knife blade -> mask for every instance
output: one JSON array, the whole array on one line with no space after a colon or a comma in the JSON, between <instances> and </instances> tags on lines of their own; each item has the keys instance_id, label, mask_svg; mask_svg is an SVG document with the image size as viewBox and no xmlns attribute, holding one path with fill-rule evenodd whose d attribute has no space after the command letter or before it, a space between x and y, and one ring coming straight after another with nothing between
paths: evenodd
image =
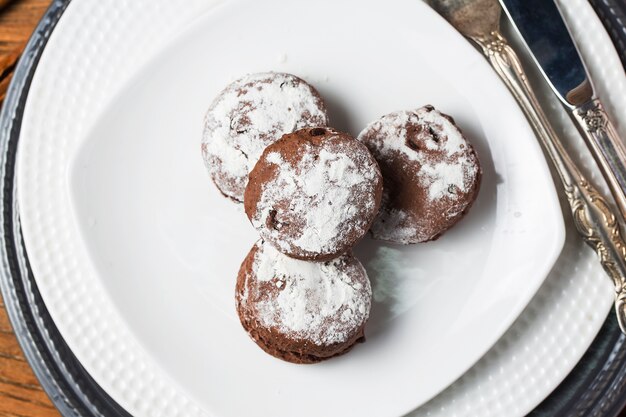
<instances>
[{"instance_id":1,"label":"knife blade","mask_svg":"<svg viewBox=\"0 0 626 417\"><path fill-rule=\"evenodd\" d=\"M556 3L552 0L499 0L506 14L520 36L550 87L569 112L597 162L621 213L622 219L626 219L626 147L609 118L601 102L596 95L587 70Z\"/></svg>"}]
</instances>

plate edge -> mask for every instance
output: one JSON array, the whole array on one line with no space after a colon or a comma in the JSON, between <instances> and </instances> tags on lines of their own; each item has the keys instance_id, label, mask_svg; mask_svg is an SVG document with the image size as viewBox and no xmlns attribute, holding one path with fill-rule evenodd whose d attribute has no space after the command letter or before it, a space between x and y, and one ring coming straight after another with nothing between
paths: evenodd
<instances>
[{"instance_id":1,"label":"plate edge","mask_svg":"<svg viewBox=\"0 0 626 417\"><path fill-rule=\"evenodd\" d=\"M71 0L54 0L47 9L30 38L18 63L0 114L0 180L3 186L0 192L2 207L0 214L0 236L2 243L0 250L0 289L10 321L24 355L46 393L57 409L65 416L80 416L84 415L125 417L129 415L97 385L72 354L48 314L33 278L23 244L16 201L15 166L17 147L24 107L32 79L40 57L52 32Z\"/></svg>"}]
</instances>

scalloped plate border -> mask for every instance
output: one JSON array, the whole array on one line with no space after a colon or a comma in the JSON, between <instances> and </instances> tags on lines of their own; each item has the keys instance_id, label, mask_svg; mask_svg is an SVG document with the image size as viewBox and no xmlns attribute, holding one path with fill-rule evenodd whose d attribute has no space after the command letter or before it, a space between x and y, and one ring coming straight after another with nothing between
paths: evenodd
<instances>
[{"instance_id":1,"label":"scalloped plate border","mask_svg":"<svg viewBox=\"0 0 626 417\"><path fill-rule=\"evenodd\" d=\"M476 378L476 371L478 368L478 375L481 375L480 369L485 369L486 367L493 366L493 364L489 365L490 364L485 365L485 361L490 362L489 359L496 355L502 355L507 353L507 349L509 349L504 342L511 337L515 337L517 338L522 337L526 334L522 331L520 335L519 328L523 328L521 329L532 327L532 320L529 321L525 316L532 314L535 309L534 314L538 313L536 312L538 307L540 311L542 308L546 309L542 304L545 303L545 299L543 302L536 302L536 300L531 304L527 310L520 319L512 328L498 345L480 362L460 381L445 392L438 398L437 398L426 407L425 410L428 410L430 406L431 412L436 412L436 408L437 402L446 396L450 399L449 392L456 392L457 397L463 390L458 388L459 385L463 385L462 383L464 379L466 379L474 374L473 378ZM623 71L620 75L620 71L615 71L614 61L611 55L614 55L615 53L612 48L608 48L608 50L604 50L600 49L595 51L596 57L598 60L611 65L606 65L602 68L598 69L598 66L592 69L594 74L598 74L607 75L606 68L607 66L609 69L614 68L607 74L609 75L608 80L610 81L611 79L616 80L616 76L623 75ZM595 24L594 20L598 20L593 16L589 16L589 10L593 15L593 13L588 5L581 1L575 1L571 3L571 8L568 4L567 11L574 14L577 8L579 12L582 9L585 13L582 14L582 17L579 16L579 20L582 20L582 26L574 25L577 27L583 27L591 22L591 27ZM548 287L541 290L538 298L544 298L546 292L552 296L557 296L556 299L563 299L563 297L558 297L558 293L576 288L576 283L570 283L570 285L559 285L557 281L556 287L553 282L552 285L547 285L552 281L556 281L556 279L550 278L544 287ZM616 104L623 104L624 103L620 103L619 97L615 97L615 94L611 95L608 94L608 86L612 83L607 82L601 85L600 92L601 96L603 96L607 102L610 111L612 110L614 115L616 114L615 112ZM598 271L593 268L588 271L590 275L593 275L592 283L597 279ZM569 249L576 250L580 249L576 246L576 242L568 242ZM590 51L592 49L594 44L588 41L586 49L587 55ZM606 37L604 32L600 29L600 36L595 36L596 40L605 40L601 37ZM586 254L584 252L580 254L583 256L583 261L588 262L594 260L584 259ZM595 317L597 318L598 314L592 314L592 316L584 318L590 320ZM587 158L585 161L588 165L588 156L584 155L584 150L578 150L583 152L583 159ZM579 270L575 268L572 272L580 274ZM446 407L448 413L452 411L449 407ZM451 397L455 399L454 403L458 403L455 396ZM594 328L591 333L595 335L596 327L594 332ZM618 82L613 86L618 86L621 84ZM579 288L579 294L584 288ZM619 87L614 89L617 91L620 91ZM606 300L605 295L600 297ZM543 394L538 394L545 396L546 392L543 392ZM623 111L621 112L620 116L623 116ZM623 110L625 107L622 105L621 108ZM616 81L621 81L618 77ZM600 289L599 293L604 293ZM492 380L491 375L488 380ZM604 315L599 314L600 318ZM465 408L466 412L470 410ZM499 346L504 344L505 347ZM556 379L560 380L557 375ZM455 414L445 414L448 415L455 415ZM621 85L623 87L623 79ZM561 278L561 282L565 279ZM552 380L556 378L554 378L548 378ZM584 10L585 8L590 9L588 10ZM487 415L482 413L481 413L481 415ZM571 294L564 294L567 295L573 295ZM619 67L621 71L621 66L619 66ZM563 120L559 121L563 123ZM623 131L623 125L622 127L622 133ZM576 261L576 258L572 259ZM600 287L597 284L596 287ZM498 378L495 378L496 382ZM573 246L569 244L572 243ZM464 385L467 387L467 384ZM556 112L558 113L558 109ZM543 326L544 328L547 326ZM620 118L622 120L624 119Z\"/></svg>"}]
</instances>

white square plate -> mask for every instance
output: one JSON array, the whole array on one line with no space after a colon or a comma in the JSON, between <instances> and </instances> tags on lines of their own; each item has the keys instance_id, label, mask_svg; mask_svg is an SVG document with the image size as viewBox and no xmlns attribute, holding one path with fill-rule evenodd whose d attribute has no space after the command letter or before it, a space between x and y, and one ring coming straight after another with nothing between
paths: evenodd
<instances>
[{"instance_id":1,"label":"white square plate","mask_svg":"<svg viewBox=\"0 0 626 417\"><path fill-rule=\"evenodd\" d=\"M479 54L430 9L415 0L289 2L282 0L234 0L218 4L164 47L126 83L126 87L96 115L90 129L57 142L22 138L19 159L19 197L25 241L40 289L65 339L96 380L112 391L130 389L106 382L121 356L146 355L201 407L217 416L346 416L397 416L421 405L460 376L493 345L531 299L560 252L564 238L563 221L551 179L540 149L519 108ZM257 237L240 208L220 196L203 169L199 148L203 114L214 96L231 80L245 73L269 70L292 72L310 81L328 102L332 126L356 135L368 122L387 112L430 104L451 115L475 145L485 172L479 198L465 220L434 243L402 247L366 240L355 250L371 277L376 300L366 334L369 340L349 354L315 366L296 366L267 356L250 341L238 322L234 306L234 284L238 266ZM94 281L70 308L55 310L59 282ZM92 349L73 320L90 324L92 343L101 343L112 357L90 370ZM75 102L68 100L65 111L84 118ZM38 252L42 242L52 242L53 257ZM98 84L98 73L85 74Z\"/></svg>"}]
</instances>

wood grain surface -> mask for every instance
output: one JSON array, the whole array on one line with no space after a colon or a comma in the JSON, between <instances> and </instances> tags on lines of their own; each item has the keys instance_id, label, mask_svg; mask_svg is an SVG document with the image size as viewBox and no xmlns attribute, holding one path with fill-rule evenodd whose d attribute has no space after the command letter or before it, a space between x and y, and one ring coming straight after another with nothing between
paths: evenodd
<instances>
[{"instance_id":1,"label":"wood grain surface","mask_svg":"<svg viewBox=\"0 0 626 417\"><path fill-rule=\"evenodd\" d=\"M45 417L60 416L59 412L55 409L34 375L24 356L14 335L0 296L0 417ZM0 101L3 100L15 64L20 52L35 26L45 11L51 0L0 0ZM626 411L621 413L619 417L626 417Z\"/></svg>"},{"instance_id":2,"label":"wood grain surface","mask_svg":"<svg viewBox=\"0 0 626 417\"><path fill-rule=\"evenodd\" d=\"M0 297L0 417L52 417L60 416L43 390L24 357L13 332ZM48 6L51 0L0 0L0 101L3 100L11 77L13 68L22 49L34 28Z\"/></svg>"}]
</instances>

